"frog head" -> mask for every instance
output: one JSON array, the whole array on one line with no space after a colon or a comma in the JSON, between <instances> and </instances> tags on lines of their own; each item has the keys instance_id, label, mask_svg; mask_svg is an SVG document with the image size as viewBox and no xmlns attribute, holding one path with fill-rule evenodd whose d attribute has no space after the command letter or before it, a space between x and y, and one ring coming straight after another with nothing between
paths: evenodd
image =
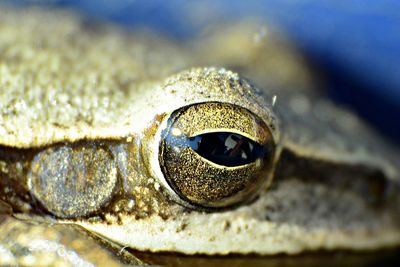
<instances>
[{"instance_id":1,"label":"frog head","mask_svg":"<svg viewBox=\"0 0 400 267\"><path fill-rule=\"evenodd\" d=\"M128 38L113 28L95 31L84 29L77 18L71 19L71 15L45 15L42 11L24 16L4 14L4 27L6 34L0 36L1 55L0 82L8 90L0 90L0 194L0 211L11 213L18 218L80 227L103 241L139 250L168 251L190 254L254 254L296 253L322 249L372 250L400 245L398 210L399 153L350 112L333 104L315 92L270 86L261 77L264 69L253 66L247 70L257 70L261 86L255 86L235 72L214 67L191 68L192 62L207 62L207 58L216 58L206 49L200 54L206 58L199 60L166 42L161 42L163 49L154 49L161 44L157 38ZM229 61L220 63L229 67Z\"/></svg>"}]
</instances>

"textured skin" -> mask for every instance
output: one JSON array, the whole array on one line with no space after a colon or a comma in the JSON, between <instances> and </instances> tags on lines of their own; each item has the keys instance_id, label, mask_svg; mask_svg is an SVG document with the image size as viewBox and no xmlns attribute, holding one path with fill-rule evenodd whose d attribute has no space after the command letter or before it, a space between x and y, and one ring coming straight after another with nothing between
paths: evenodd
<instances>
[{"instance_id":1,"label":"textured skin","mask_svg":"<svg viewBox=\"0 0 400 267\"><path fill-rule=\"evenodd\" d=\"M84 22L74 19L63 13L49 14L42 20L37 19L43 13L32 11L21 11L18 15L9 10L1 13L2 33L0 38L1 48L0 83L3 88L0 92L1 104L0 126L1 144L10 146L23 147L39 146L60 141L99 137L99 132L104 137L126 135L136 123L129 118L129 113L135 113L139 107L130 105L136 102L144 90L149 88L145 84L184 67L183 60L179 57L178 48L165 41L148 36L137 38L122 35L117 29L105 28L98 31L89 27L83 32ZM42 23L48 19L52 23ZM170 58L170 54L177 55ZM35 34L31 34L35 28Z\"/></svg>"},{"instance_id":2,"label":"textured skin","mask_svg":"<svg viewBox=\"0 0 400 267\"><path fill-rule=\"evenodd\" d=\"M80 230L70 226L49 226L45 224L35 224L19 220L9 217L0 216L0 220L2 229L0 240L0 266L83 266L87 267L94 266L108 266L112 267L119 266L124 266L119 259L124 258L124 252L112 253L108 251L94 239L84 235ZM127 262L134 264L139 264L143 262L132 257L125 257Z\"/></svg>"},{"instance_id":3,"label":"textured skin","mask_svg":"<svg viewBox=\"0 0 400 267\"><path fill-rule=\"evenodd\" d=\"M299 154L308 157L341 163L354 164L360 164L382 170L390 179L394 180L398 183L400 180L400 158L397 156L399 152L395 146L384 140L372 129L368 127L357 117L349 111L342 108L338 108L332 103L322 98L317 97L313 98L308 98L303 95L281 93L277 93L278 97L277 112L282 124L281 130L283 134L282 141L284 145Z\"/></svg>"},{"instance_id":4,"label":"textured skin","mask_svg":"<svg viewBox=\"0 0 400 267\"><path fill-rule=\"evenodd\" d=\"M41 11L17 11L6 9L0 19L0 178L6 185L1 192L4 196L9 190L6 178L13 181L10 187L17 191L15 184L21 183L23 189L27 190L26 177L16 172L10 174L10 170L29 168L29 160L22 157L22 152L39 150L54 144L89 139L109 139L126 142L111 149L119 163L119 171L124 180L122 197L127 191L135 197L133 208L127 209L130 199L123 199L118 203L113 203L97 216L72 220L55 220L38 212L45 222L79 225L120 245L142 250L208 254L251 253L263 254L292 253L323 249L371 250L400 245L400 232L397 218L398 208L389 205L391 199L384 194L377 194L378 202L383 202L378 208L368 203L369 193L363 191L368 183L366 176L379 172L379 182L399 183L399 153L379 138L356 117L330 103L313 90L309 75L296 53L286 44L279 41L257 40L247 34L254 31L253 24L236 25L237 31L229 30L181 47L169 41L139 32L129 36L110 26L93 27L70 15L62 13L48 14ZM267 191L265 187L256 201L232 210L210 213L187 209L178 204L179 200L170 197L157 169L157 132L167 114L183 106L206 101L221 101L242 106L260 117L269 127L283 158L277 158L277 170L274 185ZM0 241L0 248L8 248L27 229L15 222L16 230L11 231L10 239ZM199 65L223 66L237 70L258 85L258 89L234 72L215 67L191 69ZM35 207L26 197L18 210L35 214ZM10 213L9 205L0 203L0 212ZM8 218L2 223L9 225L15 224ZM303 170L301 161L312 166ZM288 151L295 154L294 159L287 156ZM284 74L278 74L277 69L283 69ZM397 195L394 203L399 203ZM279 68L273 67L278 62Z\"/></svg>"}]
</instances>

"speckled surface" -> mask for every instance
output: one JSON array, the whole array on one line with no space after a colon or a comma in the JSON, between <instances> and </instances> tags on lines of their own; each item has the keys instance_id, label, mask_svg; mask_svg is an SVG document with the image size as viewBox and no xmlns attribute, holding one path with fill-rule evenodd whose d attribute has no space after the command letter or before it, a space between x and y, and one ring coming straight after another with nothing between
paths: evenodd
<instances>
[{"instance_id":1,"label":"speckled surface","mask_svg":"<svg viewBox=\"0 0 400 267\"><path fill-rule=\"evenodd\" d=\"M110 26L89 27L78 19L65 13L45 14L40 11L14 11L10 9L0 19L0 170L2 200L12 202L12 207L22 213L34 214L46 222L79 225L95 234L123 246L141 250L210 254L253 253L268 255L279 253L291 254L322 249L374 250L399 245L398 203L399 161L397 151L375 134L356 117L331 103L314 90L317 86L305 78L298 89L292 86L302 63L290 46L273 43L282 65L287 64L285 79L266 78L262 71L269 63L269 56L263 53L259 46L269 46L270 38L260 43L240 42L248 56L238 62L240 51L230 48L235 40L248 40L248 35L236 32L232 29L225 34L231 38L221 39L222 32L204 39L205 46L189 44L181 46L151 34L140 32L128 34ZM184 106L208 101L235 104L256 114L269 128L277 149L275 156L276 170L272 185L261 188L259 197L252 202L237 208L208 213L182 206L166 183L159 165L158 150L161 130L170 113ZM88 217L65 220L49 215L50 208L43 207L37 212L27 181L26 173L31 167L31 161L41 150L52 151L53 145L66 146L71 142L89 142L92 138L112 145L111 154L116 161L119 188L109 203L95 207L96 212ZM380 206L369 203L368 196L375 192ZM241 69L240 74L214 65ZM267 74L274 78L275 69L271 68ZM218 53L225 49L232 57ZM303 78L312 74L305 69ZM199 65L207 65L211 67L191 68ZM32 215L18 214L25 219ZM258 59L257 64L251 64L254 58ZM370 185L370 178L378 183Z\"/></svg>"}]
</instances>

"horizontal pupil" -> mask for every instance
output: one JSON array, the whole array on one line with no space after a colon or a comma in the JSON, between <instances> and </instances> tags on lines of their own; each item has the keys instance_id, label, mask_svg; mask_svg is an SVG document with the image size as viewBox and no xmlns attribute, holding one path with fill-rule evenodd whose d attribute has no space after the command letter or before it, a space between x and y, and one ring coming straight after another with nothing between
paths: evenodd
<instances>
[{"instance_id":1,"label":"horizontal pupil","mask_svg":"<svg viewBox=\"0 0 400 267\"><path fill-rule=\"evenodd\" d=\"M240 166L254 162L256 159L264 157L265 151L264 147L253 141L241 135L227 132L215 132L213 133L208 133L195 136L188 139L188 145L201 156L217 164L230 167Z\"/></svg>"}]
</instances>

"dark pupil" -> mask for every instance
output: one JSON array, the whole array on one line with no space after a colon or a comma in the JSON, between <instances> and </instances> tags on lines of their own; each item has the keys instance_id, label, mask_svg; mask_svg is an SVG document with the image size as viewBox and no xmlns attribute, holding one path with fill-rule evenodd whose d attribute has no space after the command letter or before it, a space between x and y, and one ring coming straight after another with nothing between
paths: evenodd
<instances>
[{"instance_id":1,"label":"dark pupil","mask_svg":"<svg viewBox=\"0 0 400 267\"><path fill-rule=\"evenodd\" d=\"M191 148L201 156L217 164L231 167L249 164L259 158L263 158L265 151L264 147L253 141L245 137L238 134L225 132L216 132L214 133L208 133L189 138L188 142Z\"/></svg>"}]
</instances>

